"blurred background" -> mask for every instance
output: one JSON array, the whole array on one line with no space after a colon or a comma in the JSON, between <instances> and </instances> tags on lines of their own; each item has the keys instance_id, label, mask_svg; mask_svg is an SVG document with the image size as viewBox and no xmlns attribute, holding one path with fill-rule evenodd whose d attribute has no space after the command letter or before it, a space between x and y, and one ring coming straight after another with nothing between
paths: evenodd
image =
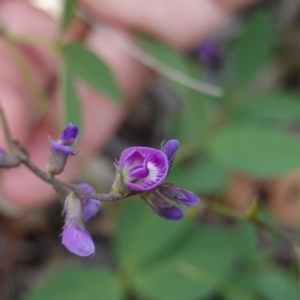
<instances>
[{"instance_id":1,"label":"blurred background","mask_svg":"<svg viewBox=\"0 0 300 300\"><path fill-rule=\"evenodd\" d=\"M222 26L217 26L193 45L179 46L142 30L131 30L130 44L113 35L112 41L135 61L146 67L150 80L124 109L124 115L95 153L83 159L84 150L78 153L79 174L71 180L75 182L87 182L93 185L99 193L108 193L114 177L114 161L125 148L138 145L159 148L163 140L174 138L180 140L180 149L167 182L172 182L200 196L200 205L185 210L185 219L176 222L165 220L154 214L139 197L103 204L100 213L87 224L96 246L96 255L92 258L80 258L68 252L61 243L60 236L64 223L62 199L51 199L26 208L4 201L0 203L0 299L51 300L79 300L84 299L125 300L267 300L300 299L299 285L300 265L299 231L300 209L300 59L300 0L272 1L256 1L234 11ZM63 107L63 122L85 123L89 116L83 113L80 105L83 101L75 83L78 78L93 89L95 93L102 93L116 105L122 105L124 87L118 87L118 76L91 50L83 42L89 31L102 26L123 26L115 20L110 25L105 15L95 17L85 1L31 0L28 5L44 12L59 25L58 37L53 43L29 34L15 34L13 26L5 29L6 18L0 9L2 38L10 43L13 60L22 67L22 62L14 51L16 46L23 51L26 47L41 48L57 56L56 77L62 78L51 84L62 88L62 100L55 105ZM55 122L58 115L45 112L42 117ZM135 72L135 68L126 68L128 75ZM95 127L90 134L97 136L99 130ZM84 138L79 142L79 149L85 142ZM42 26L37 17L36 27Z\"/></svg>"}]
</instances>

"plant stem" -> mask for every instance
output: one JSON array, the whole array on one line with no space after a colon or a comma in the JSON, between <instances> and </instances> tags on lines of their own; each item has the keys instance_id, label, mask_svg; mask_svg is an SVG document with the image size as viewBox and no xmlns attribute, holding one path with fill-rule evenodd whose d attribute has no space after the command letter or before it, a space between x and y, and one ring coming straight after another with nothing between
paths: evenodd
<instances>
[{"instance_id":1,"label":"plant stem","mask_svg":"<svg viewBox=\"0 0 300 300\"><path fill-rule=\"evenodd\" d=\"M31 161L27 153L18 143L14 141L11 135L9 130L4 112L0 105L0 118L2 126L3 133L6 141L11 150L22 162L29 170L42 180L47 183L51 185L58 190L64 191L67 193L74 193L81 198L92 198L101 201L111 201L123 199L124 197L118 194L104 194L90 193L85 191L81 189L75 185L66 183L56 178L51 176L39 168L33 163Z\"/></svg>"}]
</instances>

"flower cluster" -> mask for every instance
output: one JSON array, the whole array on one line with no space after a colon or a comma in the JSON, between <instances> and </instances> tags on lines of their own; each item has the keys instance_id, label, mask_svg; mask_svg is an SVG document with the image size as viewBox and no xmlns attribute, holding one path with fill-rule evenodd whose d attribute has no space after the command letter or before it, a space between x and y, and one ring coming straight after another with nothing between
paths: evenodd
<instances>
[{"instance_id":1,"label":"flower cluster","mask_svg":"<svg viewBox=\"0 0 300 300\"><path fill-rule=\"evenodd\" d=\"M111 193L120 195L120 199L132 195L139 194L143 200L147 203L156 214L166 219L173 220L179 220L184 216L184 212L180 206L191 206L199 203L199 198L194 194L171 183L163 183L170 171L179 147L179 142L176 140L171 140L162 146L161 150L145 147L132 147L124 150L121 155L119 161L116 165L116 177L111 189ZM99 200L86 197L81 197L76 193L70 193L67 197L65 201L64 211L65 215L65 223L62 234L62 244L71 252L77 255L86 257L95 255L95 247L90 234L86 229L85 223L100 210L101 204ZM61 173L65 166L68 156L77 154L70 146L75 143L79 132L78 128L74 124L69 124L61 133L57 141L50 140L51 155L47 167L48 175L54 176ZM87 184L79 184L78 188L87 193L95 193L94 188ZM3 156L8 154L0 152L0 163Z\"/></svg>"},{"instance_id":2,"label":"flower cluster","mask_svg":"<svg viewBox=\"0 0 300 300\"><path fill-rule=\"evenodd\" d=\"M194 194L170 183L162 184L167 176L171 168L179 147L179 142L176 140L170 140L159 150L146 147L132 147L123 151L116 167L117 171L115 180L112 188L112 192L121 194L123 196L139 193L146 202L153 210L158 215L167 219L174 220L181 219L184 215L183 210L174 204L189 206L199 203L199 198Z\"/></svg>"}]
</instances>

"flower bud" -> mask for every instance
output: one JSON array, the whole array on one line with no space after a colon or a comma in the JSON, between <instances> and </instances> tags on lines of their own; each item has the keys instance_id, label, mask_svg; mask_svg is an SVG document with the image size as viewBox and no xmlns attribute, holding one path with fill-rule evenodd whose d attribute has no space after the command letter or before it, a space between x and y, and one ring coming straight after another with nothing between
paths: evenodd
<instances>
[{"instance_id":1,"label":"flower bud","mask_svg":"<svg viewBox=\"0 0 300 300\"><path fill-rule=\"evenodd\" d=\"M173 220L177 220L181 219L184 215L184 212L179 208L175 206L170 204L168 200L157 190L152 190L152 191L142 194L142 197L153 210L156 214L166 219Z\"/></svg>"},{"instance_id":2,"label":"flower bud","mask_svg":"<svg viewBox=\"0 0 300 300\"><path fill-rule=\"evenodd\" d=\"M61 133L58 140L54 141L50 139L51 154L46 168L48 173L52 176L59 174L63 171L69 155L74 155L77 153L69 146L75 143L79 132L78 127L70 123Z\"/></svg>"},{"instance_id":3,"label":"flower bud","mask_svg":"<svg viewBox=\"0 0 300 300\"><path fill-rule=\"evenodd\" d=\"M165 196L165 197L178 203L183 205L190 206L196 205L200 200L198 196L173 184L168 183L162 185L158 187L159 192Z\"/></svg>"},{"instance_id":4,"label":"flower bud","mask_svg":"<svg viewBox=\"0 0 300 300\"><path fill-rule=\"evenodd\" d=\"M179 146L179 142L178 140L172 139L167 142L162 146L161 151L167 156L169 169L168 168L168 173L169 173L176 156Z\"/></svg>"}]
</instances>

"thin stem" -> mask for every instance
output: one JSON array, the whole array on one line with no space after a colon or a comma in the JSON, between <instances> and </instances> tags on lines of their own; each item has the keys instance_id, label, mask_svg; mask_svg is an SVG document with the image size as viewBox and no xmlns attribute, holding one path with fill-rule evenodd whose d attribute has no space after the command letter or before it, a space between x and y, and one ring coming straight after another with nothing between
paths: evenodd
<instances>
[{"instance_id":1,"label":"thin stem","mask_svg":"<svg viewBox=\"0 0 300 300\"><path fill-rule=\"evenodd\" d=\"M249 217L234 210L227 206L213 202L207 201L204 200L206 205L210 210L226 217L232 218L238 220L248 222L254 224L255 226L265 230L282 240L287 242L293 245L298 242L281 230L277 228L271 226L258 219L253 217Z\"/></svg>"},{"instance_id":2,"label":"thin stem","mask_svg":"<svg viewBox=\"0 0 300 300\"><path fill-rule=\"evenodd\" d=\"M4 136L7 143L11 149L14 154L17 155L24 165L33 173L42 180L47 183L53 186L55 190L63 191L67 193L75 193L78 197L83 198L92 198L101 201L111 201L120 200L128 197L134 194L129 194L125 196L118 194L103 194L93 193L87 192L81 189L77 186L73 184L69 184L49 175L31 162L27 153L18 143L14 141L10 133L4 112L0 104L0 119ZM298 242L287 235L282 231L267 224L256 218L246 216L248 215L241 214L226 206L211 202L205 201L206 206L213 211L224 216L236 219L238 220L250 222L256 226L264 229L281 239L290 243L294 247ZM140 194L139 192L135 192L134 195Z\"/></svg>"},{"instance_id":3,"label":"thin stem","mask_svg":"<svg viewBox=\"0 0 300 300\"><path fill-rule=\"evenodd\" d=\"M124 50L130 55L134 58L155 71L168 78L183 85L199 92L205 94L215 97L223 97L223 90L216 86L203 82L173 68L159 60L140 47L136 44L124 40L113 35L109 35L109 38L113 40L115 44Z\"/></svg>"},{"instance_id":4,"label":"thin stem","mask_svg":"<svg viewBox=\"0 0 300 300\"><path fill-rule=\"evenodd\" d=\"M224 93L223 89L217 86L207 83L203 82L173 68L163 62L152 55L146 51L141 47L135 43L124 39L117 36L113 34L107 33L103 30L102 34L106 34L117 46L126 52L132 57L136 60L160 74L172 80L197 91L201 93L209 95L215 97L222 97ZM80 13L79 16L88 24L94 28L96 28L100 25L96 22L91 15L86 16L86 13ZM107 24L105 24L106 27L111 27Z\"/></svg>"},{"instance_id":5,"label":"thin stem","mask_svg":"<svg viewBox=\"0 0 300 300\"><path fill-rule=\"evenodd\" d=\"M3 132L5 139L11 150L22 162L29 170L42 180L47 183L51 185L55 188L59 190L64 191L67 193L74 193L81 198L92 198L101 201L111 201L123 199L124 197L118 194L104 194L90 193L85 191L81 189L75 185L66 183L56 178L51 176L42 170L33 163L31 161L25 150L17 143L13 140L8 127L4 111L0 104L0 118Z\"/></svg>"}]
</instances>

